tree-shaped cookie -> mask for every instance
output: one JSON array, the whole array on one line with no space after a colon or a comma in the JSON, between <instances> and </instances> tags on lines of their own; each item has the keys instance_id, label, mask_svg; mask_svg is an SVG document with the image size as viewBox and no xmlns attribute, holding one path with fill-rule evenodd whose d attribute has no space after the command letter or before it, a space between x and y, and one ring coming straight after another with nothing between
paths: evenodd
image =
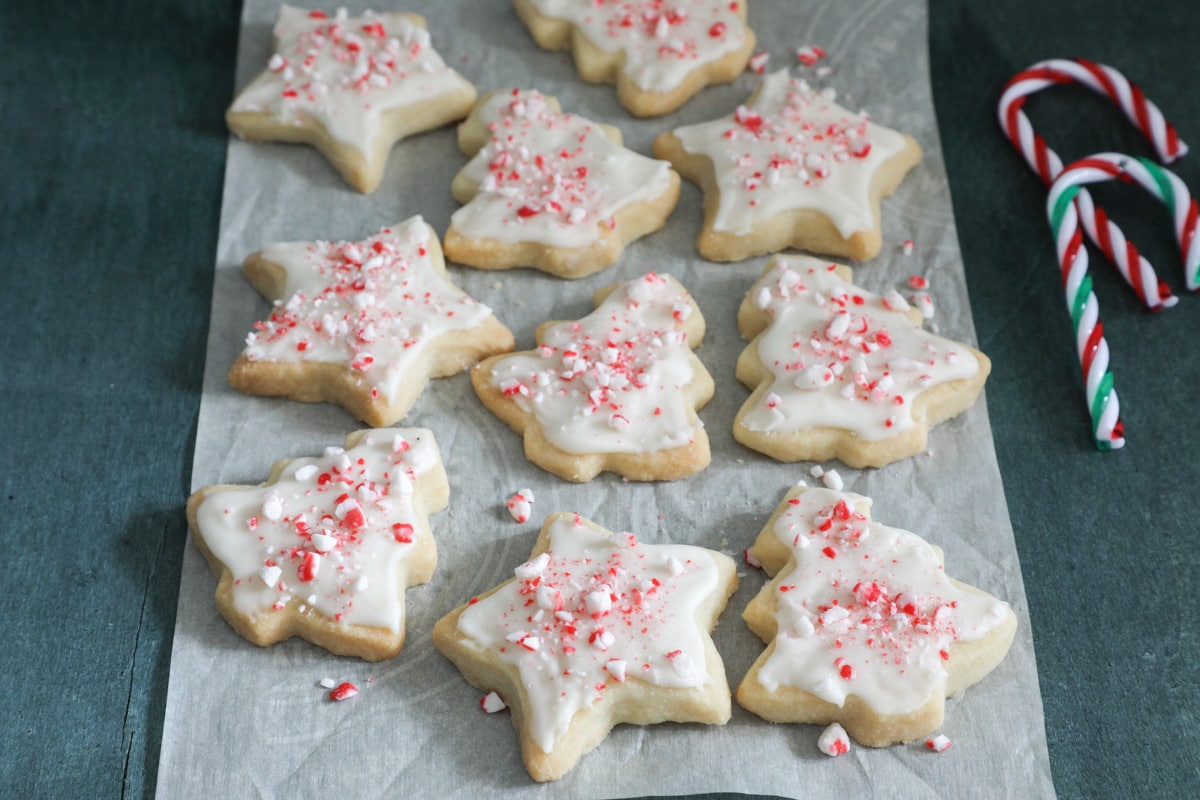
<instances>
[{"instance_id":1,"label":"tree-shaped cookie","mask_svg":"<svg viewBox=\"0 0 1200 800\"><path fill-rule=\"evenodd\" d=\"M515 9L540 47L552 50L571 49L579 75L586 81L615 83L620 104L639 117L656 116L675 110L707 85L731 81L741 73L753 50L756 38L746 24L746 0L686 0L678 3L661 0L514 0Z\"/></svg>"},{"instance_id":2,"label":"tree-shaped cookie","mask_svg":"<svg viewBox=\"0 0 1200 800\"><path fill-rule=\"evenodd\" d=\"M479 690L497 692L511 709L526 768L536 781L556 780L568 771L580 757L600 744L612 728L621 723L648 725L666 721L723 724L730 718L730 701L723 663L708 634L738 583L734 563L725 555L696 546L643 544L631 533L612 533L574 514L549 515L528 561L516 568L514 578L452 611L435 625L434 643Z\"/></svg>"},{"instance_id":3,"label":"tree-shaped cookie","mask_svg":"<svg viewBox=\"0 0 1200 800\"><path fill-rule=\"evenodd\" d=\"M462 371L482 357L513 349L512 334L494 318L491 311L450 283L435 232L418 216L358 242L297 242L272 244L248 257L243 268L248 279L275 306L267 320L256 323L243 351L227 374L232 387L250 394L287 397L308 402L333 402L374 427L394 424L408 412L429 379Z\"/></svg>"},{"instance_id":4,"label":"tree-shaped cookie","mask_svg":"<svg viewBox=\"0 0 1200 800\"><path fill-rule=\"evenodd\" d=\"M333 19L325 13L282 5L274 29L274 51L265 70L238 95L225 116L230 129L245 140L309 143L324 154L350 185L361 192L372 192L380 182L391 147L400 139L465 117L476 97L473 86L446 65L431 45L424 18L412 13L372 13L350 18L341 10Z\"/></svg>"},{"instance_id":5,"label":"tree-shaped cookie","mask_svg":"<svg viewBox=\"0 0 1200 800\"><path fill-rule=\"evenodd\" d=\"M486 95L459 129L459 146L471 159L451 184L453 196L465 206L454 213L444 242L449 259L485 270L530 266L566 279L589 275L615 262L628 242L661 228L677 202L680 180L669 164L623 148L619 129L562 112L555 98L517 89Z\"/></svg>"},{"instance_id":6,"label":"tree-shaped cookie","mask_svg":"<svg viewBox=\"0 0 1200 800\"><path fill-rule=\"evenodd\" d=\"M941 551L915 534L871 521L869 499L855 494L799 487L790 490L749 551L773 577L743 612L748 626L769 645L750 669L737 690L737 703L771 722L840 723L858 743L876 747L923 738L942 725L945 697L955 696L984 677L1005 658L1018 624L1008 604L945 575Z\"/></svg>"},{"instance_id":7,"label":"tree-shaped cookie","mask_svg":"<svg viewBox=\"0 0 1200 800\"><path fill-rule=\"evenodd\" d=\"M754 339L737 360L737 378L754 390L735 418L734 435L739 442L781 461L838 459L852 467L881 466L925 450L929 428L971 407L991 370L989 358L974 348L922 330L920 313L893 290L881 298L852 284L849 268L805 256L774 257L741 304L737 321L743 337Z\"/></svg>"},{"instance_id":8,"label":"tree-shaped cookie","mask_svg":"<svg viewBox=\"0 0 1200 800\"><path fill-rule=\"evenodd\" d=\"M240 635L262 647L297 636L335 653L375 661L397 655L405 641L405 588L430 581L436 565L436 548L426 516L447 506L449 489L439 452L431 432L425 429L377 429L353 432L342 447L328 447L322 456L282 461L275 464L266 483L256 486L217 485L200 489L188 499L187 515L192 537L219 579L215 597L218 611Z\"/></svg>"},{"instance_id":9,"label":"tree-shaped cookie","mask_svg":"<svg viewBox=\"0 0 1200 800\"><path fill-rule=\"evenodd\" d=\"M533 463L570 481L586 482L605 470L633 480L668 480L692 474L709 465L709 442L695 410L712 398L713 378L691 351L702 343L704 320L694 300L674 278L651 273L596 293L597 310L580 320L544 323L538 328L536 349L485 359L471 371L472 384L485 406L524 437L525 454Z\"/></svg>"},{"instance_id":10,"label":"tree-shaped cookie","mask_svg":"<svg viewBox=\"0 0 1200 800\"><path fill-rule=\"evenodd\" d=\"M857 259L871 258L881 249L880 198L891 193L922 155L914 138L871 123L865 114L851 112L835 104L827 91L817 91L784 70L766 76L749 101L727 117L662 133L655 141L654 155L669 160L680 174L698 184L705 193L704 225L696 244L702 256L714 261L734 261L791 247Z\"/></svg>"}]
</instances>

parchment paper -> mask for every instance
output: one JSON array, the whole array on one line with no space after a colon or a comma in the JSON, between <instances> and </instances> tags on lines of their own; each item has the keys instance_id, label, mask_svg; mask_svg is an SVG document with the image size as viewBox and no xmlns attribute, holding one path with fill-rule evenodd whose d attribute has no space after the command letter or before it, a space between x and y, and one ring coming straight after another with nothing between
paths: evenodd
<instances>
[{"instance_id":1,"label":"parchment paper","mask_svg":"<svg viewBox=\"0 0 1200 800\"><path fill-rule=\"evenodd\" d=\"M240 639L214 611L214 579L194 545L185 553L158 780L159 796L260 797L624 796L727 791L811 797L1053 797L1026 600L983 398L963 416L934 429L927 453L880 470L854 471L833 463L849 489L873 497L875 518L919 533L945 550L948 573L1012 602L1021 625L1009 656L991 676L949 704L944 728L955 747L939 756L916 744L826 758L816 748L817 726L768 724L736 707L728 726L622 726L558 783L539 787L525 774L508 714L484 715L478 694L431 645L434 621L466 599L506 579L528 555L544 514L573 509L613 530L631 530L648 542L690 542L726 551L739 560L789 485L809 477L810 464L781 465L740 446L731 438L732 417L749 393L732 376L743 343L735 328L736 307L767 258L732 264L705 263L695 252L702 195L687 182L666 229L632 244L617 265L587 279L568 283L528 270L494 273L451 267L457 283L494 308L525 348L542 320L576 318L589 312L594 289L653 270L676 275L697 298L709 325L700 357L717 381L717 396L701 413L712 442L713 464L697 476L673 483L629 484L608 474L578 487L528 464L518 437L482 408L464 375L434 381L402 425L430 426L440 444L451 484L451 506L431 519L441 559L433 582L408 591L408 644L396 659L375 665L333 656L298 639L262 650ZM309 147L230 142L206 371L193 471L193 489L213 483L259 483L277 458L316 454L361 425L338 408L238 395L223 378L252 323L269 309L240 274L243 257L271 240L361 239L381 227L420 213L442 234L454 209L450 180L466 161L448 128L407 139L394 148L382 186L368 197L350 190L322 157ZM974 333L931 99L924 3L896 0L752 1L749 18L773 67L790 66L819 86L834 86L842 104L917 137L926 154L920 165L885 204L883 253L855 271L859 283L875 291L898 287L913 273L930 277L940 333L972 342ZM428 16L435 48L481 90L522 86L557 95L567 110L621 127L628 146L646 154L661 130L724 115L749 96L758 78L749 72L729 85L708 89L671 116L638 122L618 105L611 86L582 84L567 54L538 50L505 0L410 1L406 7ZM763 647L739 617L766 577L743 567L740 585L714 635L734 687ZM236 83L243 87L267 62L275 0L246 0ZM503 501L522 486L535 492L534 519L522 526L508 517ZM362 693L348 702L330 703L318 683L324 677L354 681ZM794 50L808 43L827 49L827 76L795 64ZM910 257L899 250L905 238L917 244Z\"/></svg>"}]
</instances>

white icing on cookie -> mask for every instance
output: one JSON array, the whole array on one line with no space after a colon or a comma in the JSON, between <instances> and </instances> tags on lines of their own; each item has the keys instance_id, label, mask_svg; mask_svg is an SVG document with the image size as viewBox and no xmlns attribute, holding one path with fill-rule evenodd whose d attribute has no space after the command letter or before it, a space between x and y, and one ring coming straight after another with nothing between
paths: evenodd
<instances>
[{"instance_id":1,"label":"white icing on cookie","mask_svg":"<svg viewBox=\"0 0 1200 800\"><path fill-rule=\"evenodd\" d=\"M478 326L492 311L461 291L433 266L429 247L436 247L436 235L421 217L414 217L361 242L295 242L264 246L261 256L287 271L286 287L268 319L255 324L255 330L247 336L244 354L250 361L343 363L356 373L362 382L391 401L409 369L441 334Z\"/></svg>"},{"instance_id":2,"label":"white icing on cookie","mask_svg":"<svg viewBox=\"0 0 1200 800\"><path fill-rule=\"evenodd\" d=\"M517 667L530 701L529 733L544 752L550 752L577 712L602 700L609 681L641 681L658 687L689 688L709 682L704 631L695 618L699 606L718 587L719 571L708 551L694 546L640 544L631 533L609 533L575 518L562 517L551 523L548 551L515 568L517 578L468 606L459 618L458 629L475 647L492 651L499 660Z\"/></svg>"},{"instance_id":3,"label":"white icing on cookie","mask_svg":"<svg viewBox=\"0 0 1200 800\"><path fill-rule=\"evenodd\" d=\"M871 502L860 495L810 488L792 500L776 521L773 533L791 550L796 563L792 571L777 577L775 593L777 630L774 653L762 664L757 679L769 692L781 685L799 688L839 707L853 693L878 714L907 714L921 707L944 686L949 648L954 642L978 640L1001 625L1010 614L1008 604L989 595L957 589L946 576L934 547L917 535L868 520L855 506Z\"/></svg>"},{"instance_id":4,"label":"white icing on cookie","mask_svg":"<svg viewBox=\"0 0 1200 800\"><path fill-rule=\"evenodd\" d=\"M530 4L543 16L565 20L575 25L589 42L605 52L621 51L624 55L623 70L636 85L647 91L666 92L679 86L689 73L744 46L746 36L744 24L736 12L739 3L728 0L691 0L687 3L662 0L529 0Z\"/></svg>"},{"instance_id":5,"label":"white icing on cookie","mask_svg":"<svg viewBox=\"0 0 1200 800\"><path fill-rule=\"evenodd\" d=\"M805 209L818 211L830 219L844 239L875 226L870 189L873 176L882 165L907 147L903 135L870 122L866 114L851 112L833 103L830 91L816 91L800 78L790 78L785 69L765 76L758 92L732 115L709 122L677 128L673 132L687 152L711 158L720 199L712 225L713 230L747 235L758 224L787 211Z\"/></svg>"},{"instance_id":6,"label":"white icing on cookie","mask_svg":"<svg viewBox=\"0 0 1200 800\"><path fill-rule=\"evenodd\" d=\"M682 323L696 309L688 293L676 281L651 273L618 286L593 313L578 321L560 322L547 329L537 350L500 357L492 367L491 384L536 418L552 445L571 453L646 452L687 445L701 425L681 389L693 379L692 355Z\"/></svg>"},{"instance_id":7,"label":"white icing on cookie","mask_svg":"<svg viewBox=\"0 0 1200 800\"><path fill-rule=\"evenodd\" d=\"M231 107L232 112L264 112L286 123L300 125L311 118L321 124L334 139L365 152L379 133L384 112L424 102L470 86L458 73L446 66L439 54L432 48L428 31L402 14L366 12L363 16L350 18L340 11L335 19L323 13L282 5L274 29L276 45L266 70L242 91Z\"/></svg>"},{"instance_id":8,"label":"white icing on cookie","mask_svg":"<svg viewBox=\"0 0 1200 800\"><path fill-rule=\"evenodd\" d=\"M208 493L196 512L197 526L209 551L233 574L233 604L238 613L253 618L296 601L340 624L384 627L396 633L404 629L402 567L417 537L430 535L413 507L414 486L421 477L442 466L431 434L425 429L375 429L350 450L330 446L320 458L300 458L288 464L278 481L267 486L227 489Z\"/></svg>"},{"instance_id":9,"label":"white icing on cookie","mask_svg":"<svg viewBox=\"0 0 1200 800\"><path fill-rule=\"evenodd\" d=\"M851 431L863 440L879 441L914 426L912 410L916 396L932 386L976 375L980 365L967 347L923 330L884 299L838 277L833 264L806 256L776 258L774 267L751 288L750 295L759 308L767 310L773 319L754 345L762 362L775 378L768 399L748 409L741 422L749 430L776 431L831 426Z\"/></svg>"},{"instance_id":10,"label":"white icing on cookie","mask_svg":"<svg viewBox=\"0 0 1200 800\"><path fill-rule=\"evenodd\" d=\"M643 156L612 142L597 123L552 109L539 92L514 90L492 95L476 113L492 132L488 142L461 171L479 188L473 200L452 215L452 225L466 236L509 242L534 241L553 246L582 248L597 242L597 226L615 227L614 215L626 206L658 197L672 185L670 164Z\"/></svg>"}]
</instances>

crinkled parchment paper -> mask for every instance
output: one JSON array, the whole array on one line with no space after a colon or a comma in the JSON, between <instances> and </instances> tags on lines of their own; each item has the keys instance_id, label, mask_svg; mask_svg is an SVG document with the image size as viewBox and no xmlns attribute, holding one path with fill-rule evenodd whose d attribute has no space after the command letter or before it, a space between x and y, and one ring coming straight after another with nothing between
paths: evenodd
<instances>
[{"instance_id":1,"label":"crinkled parchment paper","mask_svg":"<svg viewBox=\"0 0 1200 800\"><path fill-rule=\"evenodd\" d=\"M701 195L688 183L666 229L632 244L617 265L582 281L564 282L530 270L483 272L452 266L455 281L491 307L527 348L539 321L582 317L596 288L652 270L676 275L697 298L709 325L699 356L717 381L717 397L700 413L712 440L713 464L699 475L675 483L631 484L607 474L583 486L567 483L528 464L518 437L482 408L464 374L433 382L403 424L433 428L451 480L451 506L431 519L441 557L433 583L408 590L408 645L396 659L376 665L334 656L298 640L262 650L241 640L214 611L214 579L195 546L185 551L158 782L159 796L368 797L580 796L609 797L727 791L811 797L942 797L1045 798L1053 795L1025 596L984 402L932 433L928 453L879 470L855 471L836 465L848 488L874 498L876 519L917 532L945 549L948 573L1011 601L1022 624L1011 652L996 672L949 704L944 728L955 747L939 756L916 744L827 758L816 750L817 726L768 724L737 708L728 726L621 726L560 782L538 787L525 774L508 714L483 715L476 692L434 648L429 634L436 620L466 599L506 579L530 551L541 517L554 510L575 510L613 530L631 530L647 542L692 542L741 556L789 485L809 477L810 464L781 465L740 446L731 438L732 417L749 393L732 376L743 343L735 328L736 307L767 259L725 265L704 262L693 248L701 217ZM230 142L206 370L192 485L261 482L277 458L317 454L361 425L338 408L238 395L223 379L252 323L269 309L239 272L242 258L268 241L363 238L384 226L420 213L442 234L454 209L450 181L464 162L451 127L410 138L395 147L381 188L368 197L350 190L317 152L305 147ZM913 273L929 276L942 334L975 340L931 99L924 4L908 0L750 0L750 21L774 67L789 66L819 86L834 86L843 106L867 109L876 121L914 134L927 155L884 206L884 252L856 270L858 282L875 291L900 286ZM671 116L638 122L618 105L611 86L582 84L567 54L538 50L505 0L411 1L407 7L428 16L435 48L481 90L521 86L557 95L566 110L620 126L630 147L647 154L658 131L723 115L748 97L758 77L748 72L731 84L708 89ZM766 576L743 566L741 584L714 634L734 687L763 646L739 616ZM236 82L243 87L268 59L275 1L246 0ZM523 526L511 521L503 501L522 486L536 493L535 518ZM362 693L351 701L331 704L317 683L327 677L356 682ZM805 43L824 47L829 75L795 64L794 50ZM905 238L917 244L910 257L899 250Z\"/></svg>"}]
</instances>

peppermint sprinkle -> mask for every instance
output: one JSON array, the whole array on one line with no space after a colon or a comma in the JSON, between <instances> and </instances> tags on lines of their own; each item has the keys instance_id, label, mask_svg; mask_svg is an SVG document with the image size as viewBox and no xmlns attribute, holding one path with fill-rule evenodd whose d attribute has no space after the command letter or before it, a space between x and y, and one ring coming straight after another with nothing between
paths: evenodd
<instances>
[{"instance_id":1,"label":"peppermint sprinkle","mask_svg":"<svg viewBox=\"0 0 1200 800\"><path fill-rule=\"evenodd\" d=\"M797 49L796 54L797 61L807 67L811 67L827 55L825 50L819 46L813 45L806 45Z\"/></svg>"},{"instance_id":2,"label":"peppermint sprinkle","mask_svg":"<svg viewBox=\"0 0 1200 800\"><path fill-rule=\"evenodd\" d=\"M827 756L836 757L849 752L850 746L849 738L843 727L837 723L832 723L821 733L818 739L818 749Z\"/></svg>"},{"instance_id":3,"label":"peppermint sprinkle","mask_svg":"<svg viewBox=\"0 0 1200 800\"><path fill-rule=\"evenodd\" d=\"M940 735L926 739L925 746L930 750L937 753L942 753L949 749L952 745L951 741L944 735Z\"/></svg>"},{"instance_id":4,"label":"peppermint sprinkle","mask_svg":"<svg viewBox=\"0 0 1200 800\"><path fill-rule=\"evenodd\" d=\"M359 691L355 685L349 682L343 682L330 691L329 696L330 700L337 702L349 699L357 695Z\"/></svg>"},{"instance_id":5,"label":"peppermint sprinkle","mask_svg":"<svg viewBox=\"0 0 1200 800\"><path fill-rule=\"evenodd\" d=\"M279 581L282 574L282 569L277 566L264 566L259 572L260 577L269 588L275 588Z\"/></svg>"},{"instance_id":6,"label":"peppermint sprinkle","mask_svg":"<svg viewBox=\"0 0 1200 800\"><path fill-rule=\"evenodd\" d=\"M507 509L514 520L518 523L524 523L528 521L532 512L532 504L534 500L532 491L526 488L522 488L507 500Z\"/></svg>"},{"instance_id":7,"label":"peppermint sprinkle","mask_svg":"<svg viewBox=\"0 0 1200 800\"><path fill-rule=\"evenodd\" d=\"M824 472L821 478L825 486L830 489L836 491L841 491L844 485L844 483L839 473L835 469Z\"/></svg>"},{"instance_id":8,"label":"peppermint sprinkle","mask_svg":"<svg viewBox=\"0 0 1200 800\"><path fill-rule=\"evenodd\" d=\"M489 714L493 714L506 709L507 706L497 693L493 691L480 698L480 706L483 711Z\"/></svg>"}]
</instances>

